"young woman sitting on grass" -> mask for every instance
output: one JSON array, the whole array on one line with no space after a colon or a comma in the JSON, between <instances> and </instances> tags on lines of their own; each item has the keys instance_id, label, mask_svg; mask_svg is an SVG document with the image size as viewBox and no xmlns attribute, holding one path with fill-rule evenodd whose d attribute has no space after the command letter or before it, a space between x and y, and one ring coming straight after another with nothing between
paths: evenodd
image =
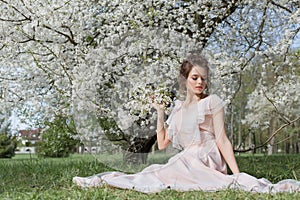
<instances>
[{"instance_id":1,"label":"young woman sitting on grass","mask_svg":"<svg viewBox=\"0 0 300 200\"><path fill-rule=\"evenodd\" d=\"M153 103L153 107L157 110L158 117L157 122L157 140L159 149L164 149L170 144L182 151L171 158L166 164L154 164L149 166L140 172L135 174L126 174L119 172L106 172L88 177L74 177L73 182L82 187L90 187L101 186L105 184L115 187L126 189L131 189L146 193L158 192L165 189L169 189L181 191L201 190L202 191L215 191L229 188L264 193L286 192L289 191L300 191L300 181L292 180L284 180L274 184L263 178L259 179L245 173L240 173L234 154L232 146L225 132L224 119L224 102L216 95L208 94L209 74L209 69L207 60L202 55L191 54L182 64L180 68L180 84L185 90L185 100L181 101L177 100L173 109L165 124L164 119L164 105ZM227 165L229 166L233 174L227 174Z\"/></svg>"}]
</instances>

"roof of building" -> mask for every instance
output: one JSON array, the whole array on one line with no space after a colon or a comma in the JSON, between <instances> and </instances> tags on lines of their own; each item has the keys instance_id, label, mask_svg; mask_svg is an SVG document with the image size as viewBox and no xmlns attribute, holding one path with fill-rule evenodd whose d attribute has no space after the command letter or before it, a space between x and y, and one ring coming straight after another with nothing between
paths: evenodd
<instances>
[{"instance_id":1,"label":"roof of building","mask_svg":"<svg viewBox=\"0 0 300 200\"><path fill-rule=\"evenodd\" d=\"M41 129L36 129L32 130L21 130L19 131L20 135L23 138L21 139L33 140L37 140L41 139L39 138L41 131Z\"/></svg>"}]
</instances>

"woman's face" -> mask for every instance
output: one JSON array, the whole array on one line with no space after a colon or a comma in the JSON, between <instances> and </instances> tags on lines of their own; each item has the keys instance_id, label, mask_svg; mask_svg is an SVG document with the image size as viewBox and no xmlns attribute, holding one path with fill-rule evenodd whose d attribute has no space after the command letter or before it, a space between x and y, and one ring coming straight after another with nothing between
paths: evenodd
<instances>
[{"instance_id":1,"label":"woman's face","mask_svg":"<svg viewBox=\"0 0 300 200\"><path fill-rule=\"evenodd\" d=\"M194 66L190 72L188 76L186 85L187 87L187 91L193 94L198 95L202 93L206 87L207 85L207 71L205 68L197 66Z\"/></svg>"}]
</instances>

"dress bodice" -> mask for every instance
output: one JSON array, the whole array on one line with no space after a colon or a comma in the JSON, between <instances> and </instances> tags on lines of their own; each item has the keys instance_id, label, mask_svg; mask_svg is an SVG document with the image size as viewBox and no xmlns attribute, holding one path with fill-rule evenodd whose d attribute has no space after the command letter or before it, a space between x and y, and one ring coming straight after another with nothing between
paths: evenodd
<instances>
[{"instance_id":1,"label":"dress bodice","mask_svg":"<svg viewBox=\"0 0 300 200\"><path fill-rule=\"evenodd\" d=\"M166 123L169 125L168 132L168 137L172 142L174 147L179 149L183 149L190 145L195 144L202 143L204 146L207 141L215 139L214 133L213 120L212 116L216 113L223 110L224 103L217 95L211 95L204 99L203 99L196 103L184 106L182 101L176 101L175 106L170 115Z\"/></svg>"}]
</instances>

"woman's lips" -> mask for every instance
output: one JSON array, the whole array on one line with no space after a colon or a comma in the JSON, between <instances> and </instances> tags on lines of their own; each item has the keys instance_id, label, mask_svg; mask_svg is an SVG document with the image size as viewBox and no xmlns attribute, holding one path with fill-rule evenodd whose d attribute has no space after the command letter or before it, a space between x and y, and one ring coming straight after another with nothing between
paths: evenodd
<instances>
[{"instance_id":1,"label":"woman's lips","mask_svg":"<svg viewBox=\"0 0 300 200\"><path fill-rule=\"evenodd\" d=\"M196 89L201 90L204 88L201 86L196 86Z\"/></svg>"}]
</instances>

